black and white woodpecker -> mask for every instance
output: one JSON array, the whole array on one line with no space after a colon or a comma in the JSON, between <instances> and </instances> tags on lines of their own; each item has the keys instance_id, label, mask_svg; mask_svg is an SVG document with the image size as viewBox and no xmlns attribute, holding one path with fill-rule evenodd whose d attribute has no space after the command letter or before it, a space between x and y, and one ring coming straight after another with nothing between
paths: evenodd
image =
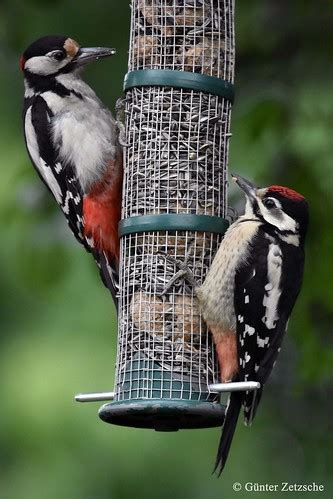
<instances>
[{"instance_id":1,"label":"black and white woodpecker","mask_svg":"<svg viewBox=\"0 0 333 499\"><path fill-rule=\"evenodd\" d=\"M110 290L115 300L117 284L117 272L119 253L119 243L117 230L120 217L122 180L122 150L119 144L117 124L111 113L103 104L93 91L80 77L81 71L86 64L104 57L112 56L116 51L111 48L83 48L74 40L65 36L45 36L32 43L21 56L20 66L24 74L24 129L26 145L32 162L40 177L52 194L65 216L69 226L77 239L94 257L99 267L103 281Z\"/></svg>"},{"instance_id":2,"label":"black and white woodpecker","mask_svg":"<svg viewBox=\"0 0 333 499\"><path fill-rule=\"evenodd\" d=\"M308 222L308 205L304 197L292 189L275 185L265 188L259 188L238 175L232 176L247 197L245 213L227 231L204 282L196 291L204 318L213 336L219 363L222 382L233 381L258 381L262 387L256 392L232 392L230 396L217 455L215 470L221 473L225 465L240 411L243 405L245 423L250 424L255 414L265 384L276 361L292 310L301 288L304 262L304 245Z\"/></svg>"}]
</instances>

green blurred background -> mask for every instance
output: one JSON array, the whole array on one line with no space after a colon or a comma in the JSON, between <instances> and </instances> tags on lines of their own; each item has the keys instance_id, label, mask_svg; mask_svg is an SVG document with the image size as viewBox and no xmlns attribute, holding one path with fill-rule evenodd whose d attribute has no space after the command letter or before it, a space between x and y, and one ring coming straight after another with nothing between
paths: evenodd
<instances>
[{"instance_id":1,"label":"green blurred background","mask_svg":"<svg viewBox=\"0 0 333 499\"><path fill-rule=\"evenodd\" d=\"M100 282L92 260L74 241L63 219L32 169L25 150L21 126L22 76L18 68L19 54L37 37L51 33L66 34L86 45L116 46L117 57L92 66L87 70L86 79L110 108L121 93L123 76L126 71L129 21L128 1L115 0L75 1L45 0L1 0L0 7L0 212L1 235L0 258L0 298L1 320L0 353L0 499L11 499L203 498L248 497L251 493L232 491L232 482L301 483L317 482L326 488L321 497L332 497L332 339L333 308L332 295L333 269L332 262L333 156L332 38L333 10L332 1L274 0L236 0L237 96L233 116L230 167L260 184L279 183L294 187L308 198L311 208L311 227L307 244L307 258L304 288L293 315L284 348L267 390L254 425L250 430L239 425L228 464L220 481L211 475L220 429L161 434L157 432L113 427L101 422L97 416L98 404L79 405L73 402L73 394L82 391L108 390L113 388L116 339L115 312L110 298Z\"/></svg>"}]
</instances>

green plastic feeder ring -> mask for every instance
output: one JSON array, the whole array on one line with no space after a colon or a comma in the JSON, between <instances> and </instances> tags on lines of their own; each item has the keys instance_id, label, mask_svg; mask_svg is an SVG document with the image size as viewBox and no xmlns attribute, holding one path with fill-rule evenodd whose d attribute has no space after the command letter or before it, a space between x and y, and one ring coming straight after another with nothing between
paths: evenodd
<instances>
[{"instance_id":1,"label":"green plastic feeder ring","mask_svg":"<svg viewBox=\"0 0 333 499\"><path fill-rule=\"evenodd\" d=\"M120 237L130 234L143 232L166 231L192 231L213 233L220 234L224 234L228 227L228 221L220 217L207 215L185 214L163 214L135 216L124 219L120 221L118 231Z\"/></svg>"},{"instance_id":2,"label":"green plastic feeder ring","mask_svg":"<svg viewBox=\"0 0 333 499\"><path fill-rule=\"evenodd\" d=\"M136 87L155 86L187 89L212 94L226 99L233 103L234 99L234 85L230 82L223 79L199 73L175 70L170 70L151 69L147 70L138 70L127 73L124 80L124 92Z\"/></svg>"}]
</instances>

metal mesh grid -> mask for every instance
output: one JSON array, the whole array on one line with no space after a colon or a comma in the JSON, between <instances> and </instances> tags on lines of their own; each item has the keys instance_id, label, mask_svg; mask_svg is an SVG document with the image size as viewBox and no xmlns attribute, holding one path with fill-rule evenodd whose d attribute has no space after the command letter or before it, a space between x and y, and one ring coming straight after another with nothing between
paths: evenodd
<instances>
[{"instance_id":1,"label":"metal mesh grid","mask_svg":"<svg viewBox=\"0 0 333 499\"><path fill-rule=\"evenodd\" d=\"M115 400L138 398L176 398L214 400L215 395L209 393L208 384L219 381L212 340L201 318L193 290L189 284L180 279L164 297L159 296L166 284L178 270L174 260L186 261L198 284L202 283L222 237L208 233L159 231L128 235L122 238L120 268L119 333L115 395ZM226 216L228 142L230 135L230 102L212 95L194 91L161 87L145 87L131 89L126 95L126 142L122 218L157 213L184 213ZM234 62L233 0L133 0L129 60L129 70L154 69L167 69L191 71L219 77L233 83Z\"/></svg>"}]
</instances>

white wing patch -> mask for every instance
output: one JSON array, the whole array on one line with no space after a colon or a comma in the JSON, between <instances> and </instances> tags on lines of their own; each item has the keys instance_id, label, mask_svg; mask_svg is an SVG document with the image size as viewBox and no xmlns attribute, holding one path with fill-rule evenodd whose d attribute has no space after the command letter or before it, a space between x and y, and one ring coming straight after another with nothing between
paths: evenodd
<instances>
[{"instance_id":1,"label":"white wing patch","mask_svg":"<svg viewBox=\"0 0 333 499\"><path fill-rule=\"evenodd\" d=\"M31 114L32 106L27 111L25 119L25 127L27 146L28 150L33 161L36 167L42 176L52 192L58 204L62 205L62 195L60 187L51 169L40 156L36 134L32 123Z\"/></svg>"},{"instance_id":2,"label":"white wing patch","mask_svg":"<svg viewBox=\"0 0 333 499\"><path fill-rule=\"evenodd\" d=\"M257 344L259 348L263 348L267 345L268 347L269 342L269 338L268 336L263 339L259 337L257 337Z\"/></svg>"},{"instance_id":3,"label":"white wing patch","mask_svg":"<svg viewBox=\"0 0 333 499\"><path fill-rule=\"evenodd\" d=\"M64 202L62 206L62 208L65 214L69 214L69 201L74 198L73 194L69 191L66 192L66 197Z\"/></svg>"},{"instance_id":4,"label":"white wing patch","mask_svg":"<svg viewBox=\"0 0 333 499\"><path fill-rule=\"evenodd\" d=\"M244 358L242 359L240 359L240 363L242 367L245 367L246 363L248 363L250 361L251 357L247 351L246 351L244 355Z\"/></svg>"},{"instance_id":5,"label":"white wing patch","mask_svg":"<svg viewBox=\"0 0 333 499\"><path fill-rule=\"evenodd\" d=\"M265 288L266 293L264 294L263 305L265 309L265 314L262 320L268 329L275 329L276 321L279 319L277 309L279 300L281 293L280 286L282 266L282 255L281 250L278 245L273 243L269 245L269 247L267 266L267 272L268 282Z\"/></svg>"},{"instance_id":6,"label":"white wing patch","mask_svg":"<svg viewBox=\"0 0 333 499\"><path fill-rule=\"evenodd\" d=\"M255 329L247 324L245 324L245 326L243 334L244 338L247 334L250 336L251 336L255 333Z\"/></svg>"},{"instance_id":7,"label":"white wing patch","mask_svg":"<svg viewBox=\"0 0 333 499\"><path fill-rule=\"evenodd\" d=\"M25 123L25 127L27 146L30 155L35 165L39 166L40 157L38 145L35 130L32 124L31 115L32 109L31 105L26 112Z\"/></svg>"},{"instance_id":8,"label":"white wing patch","mask_svg":"<svg viewBox=\"0 0 333 499\"><path fill-rule=\"evenodd\" d=\"M62 203L62 195L60 187L51 169L45 162L42 158L40 158L41 172L42 176L44 177L47 184L51 190L58 204L61 205Z\"/></svg>"}]
</instances>

